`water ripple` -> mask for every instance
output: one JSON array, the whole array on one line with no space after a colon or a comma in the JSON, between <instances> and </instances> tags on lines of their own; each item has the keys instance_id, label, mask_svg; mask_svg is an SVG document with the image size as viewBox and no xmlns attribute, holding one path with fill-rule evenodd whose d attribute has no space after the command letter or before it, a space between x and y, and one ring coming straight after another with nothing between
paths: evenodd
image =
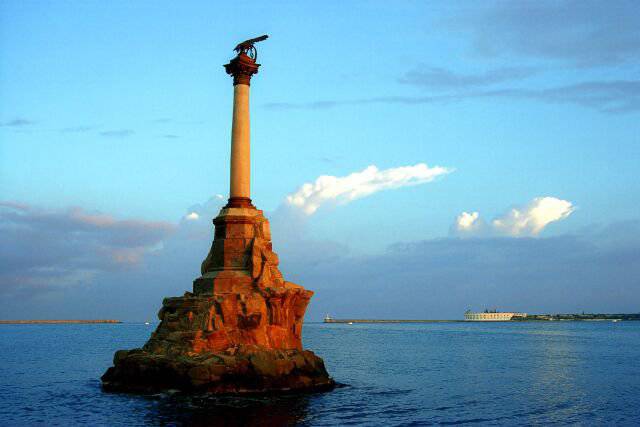
<instances>
[{"instance_id":1,"label":"water ripple","mask_svg":"<svg viewBox=\"0 0 640 427\"><path fill-rule=\"evenodd\" d=\"M176 392L144 396L105 393L101 391L99 379L116 349L140 346L148 338L149 330L143 325L65 325L43 327L0 327L0 425L69 425L78 424L114 426L183 425L277 426L286 425L321 426L350 425L411 426L465 424L513 425L530 424L599 424L640 425L640 324L573 323L488 325L478 324L371 325L305 325L305 345L324 357L328 369L343 386L329 393L294 396L243 397L187 396Z\"/></svg>"}]
</instances>

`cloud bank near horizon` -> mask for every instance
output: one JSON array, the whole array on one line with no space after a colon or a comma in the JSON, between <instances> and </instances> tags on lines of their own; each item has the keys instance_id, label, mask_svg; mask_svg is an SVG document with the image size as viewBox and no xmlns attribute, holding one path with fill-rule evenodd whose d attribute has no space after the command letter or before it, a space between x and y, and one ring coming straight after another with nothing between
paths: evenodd
<instances>
[{"instance_id":1,"label":"cloud bank near horizon","mask_svg":"<svg viewBox=\"0 0 640 427\"><path fill-rule=\"evenodd\" d=\"M322 175L313 182L304 184L295 192L286 197L286 202L289 206L299 209L306 215L313 215L321 206L330 204L339 205L346 204L354 200L369 196L380 191L423 184L430 182L441 176L451 173L454 169L439 166L429 167L424 162L411 166L405 166L380 170L374 165L369 166L363 170L341 177Z\"/></svg>"},{"instance_id":2,"label":"cloud bank near horizon","mask_svg":"<svg viewBox=\"0 0 640 427\"><path fill-rule=\"evenodd\" d=\"M490 223L486 223L480 216L479 212L462 212L456 219L451 231L453 235L460 237L489 237L498 236L521 237L537 237L546 226L554 222L564 220L575 211L575 207L571 202L553 197L537 197L526 205L512 208L506 213L494 219Z\"/></svg>"},{"instance_id":3,"label":"cloud bank near horizon","mask_svg":"<svg viewBox=\"0 0 640 427\"><path fill-rule=\"evenodd\" d=\"M557 218L566 218L573 208L560 199L539 198L496 219L506 230L525 238L482 236L472 239L442 238L393 243L380 254L353 254L345 244L309 238L304 227L293 226L287 210L277 210L269 215L274 237L274 248L280 256L282 270L286 278L316 292L306 319L319 319L329 311L334 316L456 318L467 308L481 309L484 305L533 311L631 310L640 297L640 287L636 279L640 274L640 220L590 227L575 235L529 238ZM178 224L118 220L109 215L89 213L83 209L53 211L15 203L3 205L0 220L0 310L4 317L113 317L129 320L150 320L164 297L183 294L199 274L199 265L209 249L213 235L211 221L225 201L213 196L209 201L189 207ZM472 213L462 222L469 226L478 220ZM197 213L198 219L187 218L190 213Z\"/></svg>"},{"instance_id":4,"label":"cloud bank near horizon","mask_svg":"<svg viewBox=\"0 0 640 427\"><path fill-rule=\"evenodd\" d=\"M0 294L11 294L36 290L49 292L52 288L90 282L100 273L127 270L142 263L144 256L160 249L163 243L176 228L171 223L134 220L119 220L110 215L88 212L80 208L71 208L64 210L51 210L29 205L12 202L0 202Z\"/></svg>"}]
</instances>

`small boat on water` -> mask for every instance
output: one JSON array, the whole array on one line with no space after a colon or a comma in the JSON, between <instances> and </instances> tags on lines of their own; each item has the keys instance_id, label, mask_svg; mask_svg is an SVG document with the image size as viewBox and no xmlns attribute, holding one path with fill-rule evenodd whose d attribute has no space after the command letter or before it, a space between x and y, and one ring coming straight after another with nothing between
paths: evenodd
<instances>
[{"instance_id":1,"label":"small boat on water","mask_svg":"<svg viewBox=\"0 0 640 427\"><path fill-rule=\"evenodd\" d=\"M150 322L145 322L145 325L150 325Z\"/></svg>"}]
</instances>

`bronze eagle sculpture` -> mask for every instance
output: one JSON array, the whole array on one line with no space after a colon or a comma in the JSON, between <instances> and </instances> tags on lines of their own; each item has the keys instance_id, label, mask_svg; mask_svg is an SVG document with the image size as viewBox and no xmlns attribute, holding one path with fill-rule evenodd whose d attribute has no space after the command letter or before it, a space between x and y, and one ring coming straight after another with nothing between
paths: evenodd
<instances>
[{"instance_id":1,"label":"bronze eagle sculpture","mask_svg":"<svg viewBox=\"0 0 640 427\"><path fill-rule=\"evenodd\" d=\"M253 44L259 42L266 40L268 37L268 35L262 35L262 36L246 40L238 44L234 49L238 54L245 53L249 55L252 59L257 60L257 52Z\"/></svg>"}]
</instances>

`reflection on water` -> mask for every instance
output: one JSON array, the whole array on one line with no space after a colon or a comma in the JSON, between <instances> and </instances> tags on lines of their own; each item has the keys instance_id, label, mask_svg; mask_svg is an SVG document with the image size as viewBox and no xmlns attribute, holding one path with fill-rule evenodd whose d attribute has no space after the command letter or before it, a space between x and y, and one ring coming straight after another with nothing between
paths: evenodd
<instances>
[{"instance_id":1,"label":"reflection on water","mask_svg":"<svg viewBox=\"0 0 640 427\"><path fill-rule=\"evenodd\" d=\"M585 341L581 338L579 333L570 334L565 331L555 331L551 329L543 329L543 330L532 332L538 335L539 349L535 357L530 357L531 371L531 385L525 392L531 396L541 395L536 401L537 405L536 410L540 411L545 410L553 413L559 419L570 420L577 412L584 415L585 409L580 405L585 396L580 379L580 362L582 358L582 353L588 350L585 345ZM556 390L556 393L544 393L545 390Z\"/></svg>"},{"instance_id":2,"label":"reflection on water","mask_svg":"<svg viewBox=\"0 0 640 427\"><path fill-rule=\"evenodd\" d=\"M307 418L307 411L309 404L309 395L296 396L290 395L263 397L243 397L239 398L229 397L199 396L194 397L174 395L160 397L157 406L147 414L146 421L150 424L176 424L198 426L278 426L297 425Z\"/></svg>"}]
</instances>

